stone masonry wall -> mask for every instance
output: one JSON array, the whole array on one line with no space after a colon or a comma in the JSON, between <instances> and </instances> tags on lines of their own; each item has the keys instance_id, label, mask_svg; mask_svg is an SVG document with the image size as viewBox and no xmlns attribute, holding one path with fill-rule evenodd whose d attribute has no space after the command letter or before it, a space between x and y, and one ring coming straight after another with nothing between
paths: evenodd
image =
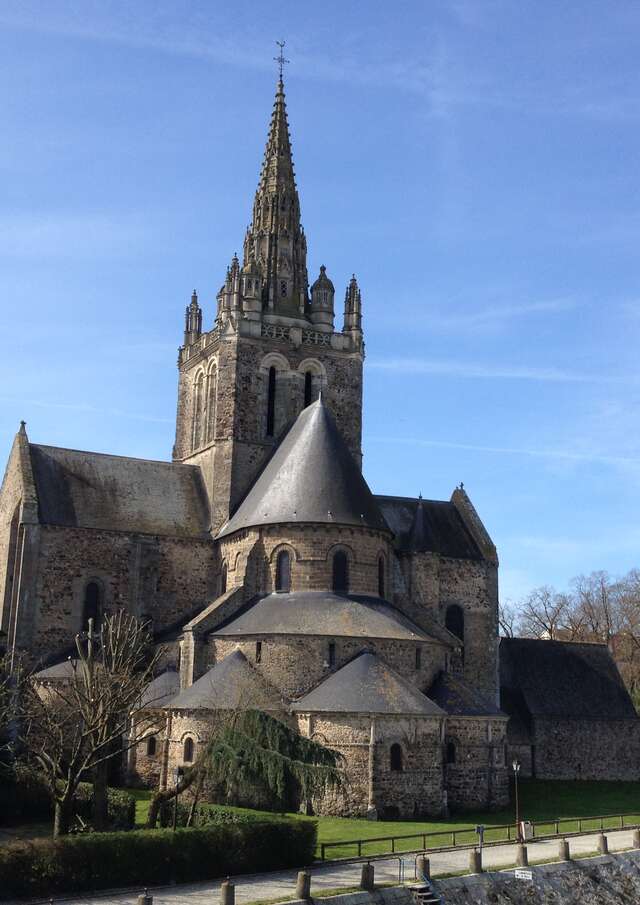
<instances>
[{"instance_id":1,"label":"stone masonry wall","mask_svg":"<svg viewBox=\"0 0 640 905\"><path fill-rule=\"evenodd\" d=\"M40 530L40 548L35 586L35 603L32 634L29 645L34 657L42 656L70 644L81 627L84 592L88 581L97 581L102 589L105 611L121 605L134 615L151 619L155 630L162 629L215 596L217 566L212 541L133 535L88 529L42 526Z\"/></svg>"},{"instance_id":2,"label":"stone masonry wall","mask_svg":"<svg viewBox=\"0 0 640 905\"><path fill-rule=\"evenodd\" d=\"M609 721L558 719L538 719L534 721L533 746L533 766L535 778L544 779L621 780L637 781L640 776L640 720Z\"/></svg>"},{"instance_id":3,"label":"stone masonry wall","mask_svg":"<svg viewBox=\"0 0 640 905\"><path fill-rule=\"evenodd\" d=\"M506 805L509 799L508 772L505 756L507 719L457 717L447 718L445 734L445 758L450 745L454 745L455 755L454 761L445 763L445 780L449 806L452 810L471 808L496 808Z\"/></svg>"},{"instance_id":4,"label":"stone masonry wall","mask_svg":"<svg viewBox=\"0 0 640 905\"><path fill-rule=\"evenodd\" d=\"M328 346L309 343L294 344L285 338L252 338L235 333L209 344L181 365L179 376L177 421L174 459L201 465L211 504L213 529L218 530L240 501L280 434L304 406L304 374L309 369L314 375L314 396L322 387L323 397L336 418L339 428L358 462L361 456L362 358L358 352L348 353ZM217 375L215 397L215 428L204 437L197 451L192 449L193 422L195 415L195 386L200 374L207 374L214 365ZM268 373L271 366L277 369L275 426L274 437L266 437L266 406Z\"/></svg>"},{"instance_id":5,"label":"stone masonry wall","mask_svg":"<svg viewBox=\"0 0 640 905\"><path fill-rule=\"evenodd\" d=\"M262 562L256 565L257 571L255 578L257 593L271 593L274 589L277 552L284 547L291 551L291 591L330 590L332 583L332 553L336 547L344 549L349 558L349 585L351 593L378 596L378 556L384 556L387 575L392 554L388 534L355 527L287 524L264 527L222 538L220 542L220 556L228 565L228 578L237 584L245 580L246 562L251 551L256 549L256 530L261 540Z\"/></svg>"},{"instance_id":6,"label":"stone masonry wall","mask_svg":"<svg viewBox=\"0 0 640 905\"><path fill-rule=\"evenodd\" d=\"M370 650L378 654L395 670L421 689L428 687L438 672L444 668L444 650L441 645L422 643L421 669L415 670L415 646L414 642L377 639L312 636L270 636L212 637L209 641L208 668L237 649L241 650L250 663L289 699L299 698L350 660L362 650ZM336 667L330 668L328 664L328 641L335 643ZM257 640L261 642L260 663L255 663Z\"/></svg>"}]
</instances>

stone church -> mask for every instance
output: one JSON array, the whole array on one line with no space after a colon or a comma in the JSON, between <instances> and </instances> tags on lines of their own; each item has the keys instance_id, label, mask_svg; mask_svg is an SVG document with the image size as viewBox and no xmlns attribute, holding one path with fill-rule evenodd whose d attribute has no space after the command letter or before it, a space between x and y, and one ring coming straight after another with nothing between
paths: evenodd
<instances>
[{"instance_id":1,"label":"stone church","mask_svg":"<svg viewBox=\"0 0 640 905\"><path fill-rule=\"evenodd\" d=\"M218 710L260 707L344 754L348 789L318 804L325 812L390 816L441 814L449 808L502 806L508 800L508 727L515 719L519 757L536 744L523 736L522 720L500 708L497 551L462 485L445 501L373 495L362 474L363 300L355 275L346 286L341 328L336 322L335 288L324 266L309 287L306 241L295 179L282 78L278 81L265 153L241 262L234 254L216 300L215 321L207 331L196 292L186 310L184 341L179 351L176 438L171 462L151 461L31 444L23 422L13 445L0 494L0 624L9 652L24 651L52 678L62 673L75 634L120 606L148 623L164 652L164 667L147 691L148 706L162 714L163 729L133 750L128 767L133 779L165 784L175 766L193 761ZM616 691L623 739L637 744L637 720L614 669L607 681ZM586 732L609 731L601 710ZM505 700L521 702L519 685ZM592 774L585 752L583 777ZM609 779L629 766L610 768ZM535 649L520 654L536 661Z\"/></svg>"}]
</instances>

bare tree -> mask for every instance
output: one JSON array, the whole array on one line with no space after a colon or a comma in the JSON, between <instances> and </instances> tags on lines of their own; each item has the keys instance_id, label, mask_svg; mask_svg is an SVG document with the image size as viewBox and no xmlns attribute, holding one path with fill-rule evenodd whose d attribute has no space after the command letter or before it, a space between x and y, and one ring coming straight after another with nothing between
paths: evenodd
<instances>
[{"instance_id":1,"label":"bare tree","mask_svg":"<svg viewBox=\"0 0 640 905\"><path fill-rule=\"evenodd\" d=\"M620 587L605 571L596 571L587 576L581 575L574 579L572 583L574 591L575 607L581 618L583 639L609 644L613 636L619 631L620 625L618 604Z\"/></svg>"},{"instance_id":2,"label":"bare tree","mask_svg":"<svg viewBox=\"0 0 640 905\"><path fill-rule=\"evenodd\" d=\"M510 638L516 636L516 629L518 621L518 613L515 607L510 603L501 604L498 609L498 624L500 633L504 637Z\"/></svg>"},{"instance_id":3,"label":"bare tree","mask_svg":"<svg viewBox=\"0 0 640 905\"><path fill-rule=\"evenodd\" d=\"M25 685L22 708L24 742L28 755L45 777L55 806L54 837L68 832L73 797L82 778L92 774L95 782L94 795L103 796L106 805L106 784L103 768L113 757L121 755L123 736L130 726L132 713L139 709L142 691L151 679L158 655L150 653L149 638L146 628L134 618L121 611L106 618L99 636L94 636L91 621L88 634L76 636L77 657L73 662L72 674L68 680L44 685L33 678ZM134 721L139 735L129 736L128 745L136 744L149 727L148 720Z\"/></svg>"},{"instance_id":4,"label":"bare tree","mask_svg":"<svg viewBox=\"0 0 640 905\"><path fill-rule=\"evenodd\" d=\"M524 636L554 640L560 637L567 625L569 615L571 611L571 601L569 595L557 593L551 586L542 586L533 590L524 601L521 608L520 625L520 631Z\"/></svg>"}]
</instances>

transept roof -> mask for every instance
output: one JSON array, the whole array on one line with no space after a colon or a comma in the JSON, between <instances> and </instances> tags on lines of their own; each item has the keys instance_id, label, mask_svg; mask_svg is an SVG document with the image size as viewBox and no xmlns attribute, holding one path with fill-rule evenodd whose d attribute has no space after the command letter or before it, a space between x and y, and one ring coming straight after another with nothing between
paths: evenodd
<instances>
[{"instance_id":1,"label":"transept roof","mask_svg":"<svg viewBox=\"0 0 640 905\"><path fill-rule=\"evenodd\" d=\"M174 710L213 709L229 710L254 708L269 711L283 711L287 708L278 691L251 666L240 650L235 650L212 668L195 682L165 704L166 708Z\"/></svg>"}]
</instances>

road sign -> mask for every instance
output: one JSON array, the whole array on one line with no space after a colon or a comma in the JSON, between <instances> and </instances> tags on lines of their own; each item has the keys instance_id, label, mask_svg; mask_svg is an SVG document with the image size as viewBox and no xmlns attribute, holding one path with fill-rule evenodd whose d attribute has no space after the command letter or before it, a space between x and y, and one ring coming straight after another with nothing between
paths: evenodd
<instances>
[{"instance_id":1,"label":"road sign","mask_svg":"<svg viewBox=\"0 0 640 905\"><path fill-rule=\"evenodd\" d=\"M523 880L532 881L533 877L533 874L531 870L517 869L514 872L515 878Z\"/></svg>"}]
</instances>

